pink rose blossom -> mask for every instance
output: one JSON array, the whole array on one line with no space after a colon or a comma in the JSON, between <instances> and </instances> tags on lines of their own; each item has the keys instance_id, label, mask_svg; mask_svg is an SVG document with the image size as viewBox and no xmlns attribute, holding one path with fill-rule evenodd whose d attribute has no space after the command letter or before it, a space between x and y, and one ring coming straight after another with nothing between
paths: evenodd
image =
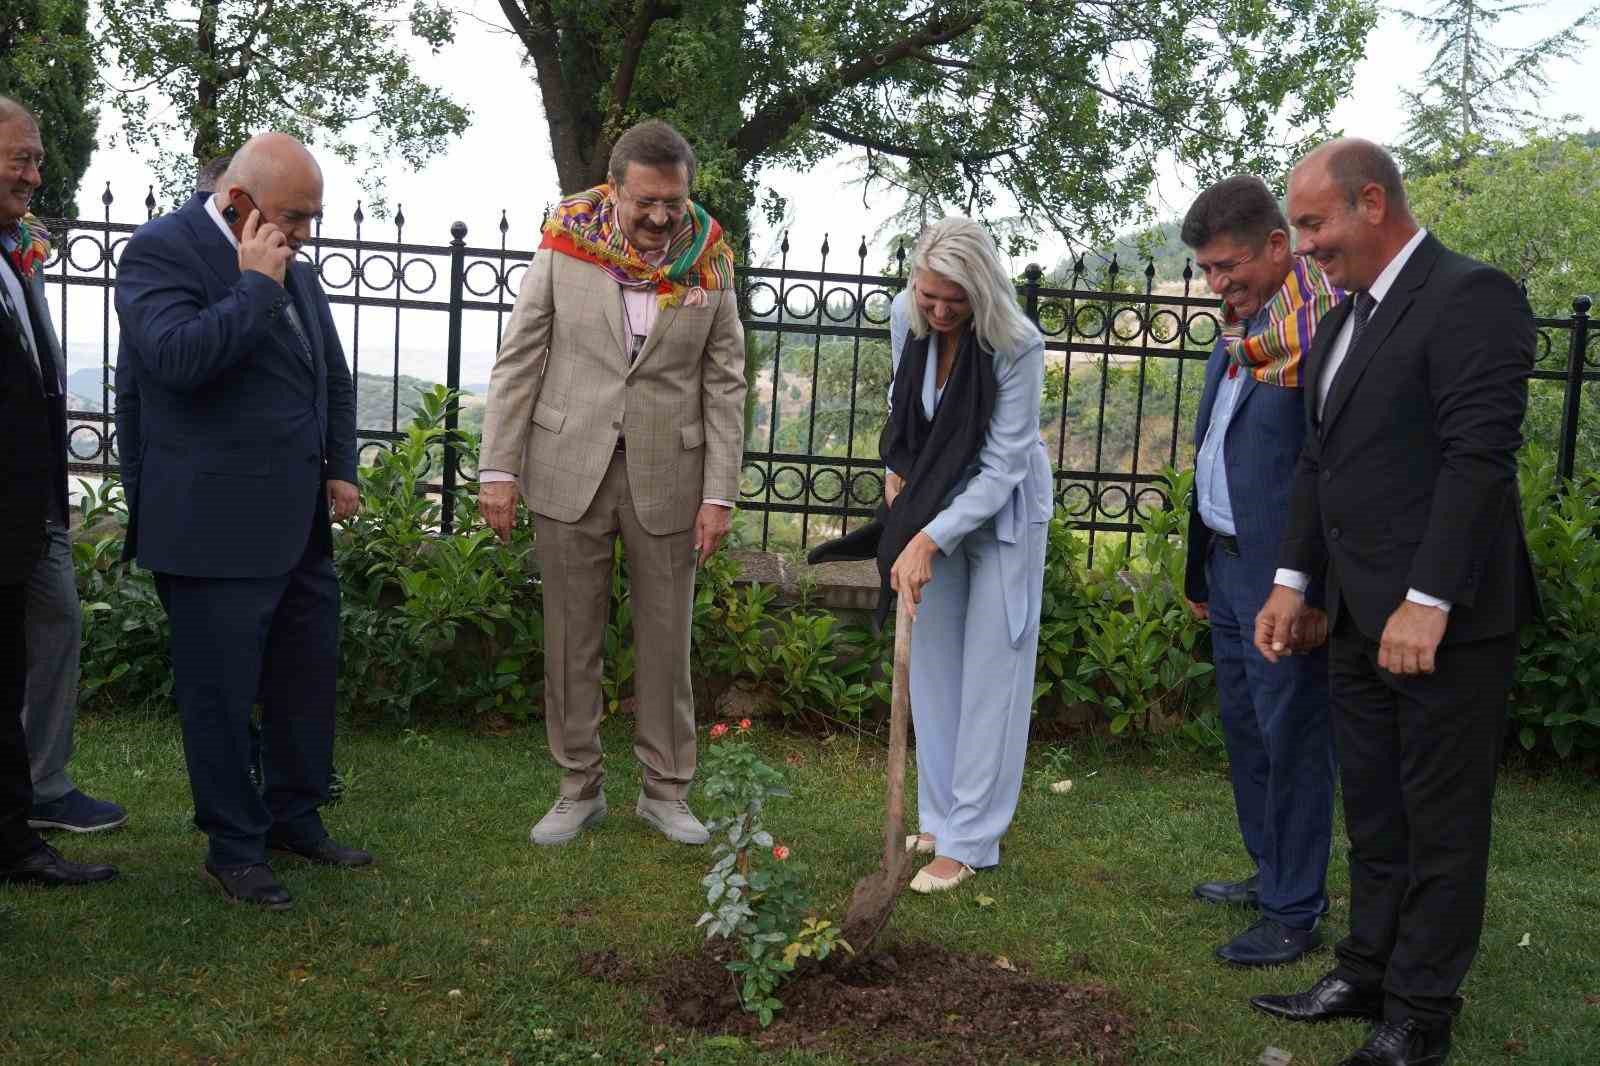
<instances>
[{"instance_id":1,"label":"pink rose blossom","mask_svg":"<svg viewBox=\"0 0 1600 1066\"><path fill-rule=\"evenodd\" d=\"M713 739L721 738L728 730L727 724L722 723L717 723L711 727L709 735Z\"/></svg>"},{"instance_id":2,"label":"pink rose blossom","mask_svg":"<svg viewBox=\"0 0 1600 1066\"><path fill-rule=\"evenodd\" d=\"M743 718L738 723L738 728L740 732L748 731L752 726L751 718Z\"/></svg>"},{"instance_id":3,"label":"pink rose blossom","mask_svg":"<svg viewBox=\"0 0 1600 1066\"><path fill-rule=\"evenodd\" d=\"M786 845L778 844L772 849L772 853L775 859L779 861L785 861L789 858L790 850Z\"/></svg>"}]
</instances>

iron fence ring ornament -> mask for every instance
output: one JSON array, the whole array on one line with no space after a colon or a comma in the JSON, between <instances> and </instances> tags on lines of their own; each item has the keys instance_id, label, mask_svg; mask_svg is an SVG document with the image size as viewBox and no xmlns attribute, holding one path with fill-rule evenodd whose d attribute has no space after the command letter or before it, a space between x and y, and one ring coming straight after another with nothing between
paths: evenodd
<instances>
[{"instance_id":1,"label":"iron fence ring ornament","mask_svg":"<svg viewBox=\"0 0 1600 1066\"><path fill-rule=\"evenodd\" d=\"M498 293L505 281L496 263L480 259L467 264L463 271L462 284L466 290L476 296L485 298ZM473 282L475 272L481 274L482 270L488 270L491 276L490 280L481 287Z\"/></svg>"},{"instance_id":2,"label":"iron fence ring ornament","mask_svg":"<svg viewBox=\"0 0 1600 1066\"><path fill-rule=\"evenodd\" d=\"M323 285L327 288L338 290L352 287L356 274L354 262L351 256L336 251L323 254L318 265L319 272ZM329 270L330 266L343 269L343 280L338 280L336 276L330 276Z\"/></svg>"},{"instance_id":3,"label":"iron fence ring ornament","mask_svg":"<svg viewBox=\"0 0 1600 1066\"><path fill-rule=\"evenodd\" d=\"M870 290L861 299L861 317L875 325L886 325L892 316L892 303L896 293L880 287ZM880 306L882 311L877 310Z\"/></svg>"},{"instance_id":4,"label":"iron fence ring ornament","mask_svg":"<svg viewBox=\"0 0 1600 1066\"><path fill-rule=\"evenodd\" d=\"M810 478L810 497L824 504L833 504L842 500L845 494L847 482L842 472L834 467L824 467L813 472ZM823 478L831 475L834 479L835 483L830 492L825 492L822 487Z\"/></svg>"},{"instance_id":5,"label":"iron fence ring ornament","mask_svg":"<svg viewBox=\"0 0 1600 1066\"><path fill-rule=\"evenodd\" d=\"M1065 482L1058 487L1055 497L1057 507L1067 513L1070 518L1080 519L1094 512L1095 501L1092 488L1089 484L1079 481ZM1081 497L1081 502L1073 503L1075 496Z\"/></svg>"},{"instance_id":6,"label":"iron fence ring ornament","mask_svg":"<svg viewBox=\"0 0 1600 1066\"><path fill-rule=\"evenodd\" d=\"M395 288L396 262L390 256L379 253L370 253L360 260L359 273L363 286L379 293ZM378 272L373 270L374 264L380 264ZM387 268L387 276L382 276L382 268Z\"/></svg>"},{"instance_id":7,"label":"iron fence ring ornament","mask_svg":"<svg viewBox=\"0 0 1600 1066\"><path fill-rule=\"evenodd\" d=\"M75 269L81 271L88 271L97 269L104 265L107 259L107 247L98 234L79 234L68 239L65 243L65 255L68 263ZM91 262L79 262L78 249L86 244L93 249L94 257Z\"/></svg>"},{"instance_id":8,"label":"iron fence ring ornament","mask_svg":"<svg viewBox=\"0 0 1600 1066\"><path fill-rule=\"evenodd\" d=\"M1167 494L1159 485L1149 484L1139 489L1134 495L1134 512L1137 517L1143 519L1151 517L1155 514L1171 508L1171 501ZM1153 501L1154 507L1150 506Z\"/></svg>"},{"instance_id":9,"label":"iron fence ring ornament","mask_svg":"<svg viewBox=\"0 0 1600 1066\"><path fill-rule=\"evenodd\" d=\"M832 322L843 322L858 317L857 299L854 292L841 286L836 286L824 292L822 299L823 314ZM840 313L835 314L833 301L837 297L843 297Z\"/></svg>"},{"instance_id":10,"label":"iron fence ring ornament","mask_svg":"<svg viewBox=\"0 0 1600 1066\"><path fill-rule=\"evenodd\" d=\"M502 274L501 287L505 295L510 297L513 304L520 293L521 280L525 275L529 265L526 261L510 265ZM514 276L516 281L515 287L512 283Z\"/></svg>"},{"instance_id":11,"label":"iron fence ring ornament","mask_svg":"<svg viewBox=\"0 0 1600 1066\"><path fill-rule=\"evenodd\" d=\"M1108 323L1107 312L1097 304L1087 303L1079 306L1072 316L1072 330L1077 336L1089 339L1097 339L1105 333ZM1094 324L1093 329L1085 328L1085 318L1086 314Z\"/></svg>"},{"instance_id":12,"label":"iron fence ring ornament","mask_svg":"<svg viewBox=\"0 0 1600 1066\"><path fill-rule=\"evenodd\" d=\"M414 257L405 261L401 267L400 276L401 283L405 290L413 294L420 294L431 291L438 282L438 270L430 260L420 257ZM420 266L428 271L428 279L426 283L421 285L414 283L411 277L413 269Z\"/></svg>"},{"instance_id":13,"label":"iron fence ring ornament","mask_svg":"<svg viewBox=\"0 0 1600 1066\"><path fill-rule=\"evenodd\" d=\"M787 288L783 296L783 304L786 315L793 319L810 319L817 310L818 300L817 294L814 288L807 284L796 284ZM810 300L804 311L796 310L793 304L793 300L796 294L802 294Z\"/></svg>"},{"instance_id":14,"label":"iron fence ring ornament","mask_svg":"<svg viewBox=\"0 0 1600 1066\"><path fill-rule=\"evenodd\" d=\"M792 464L785 464L771 468L767 487L771 494L784 502L793 502L805 495L808 487L808 478L801 468ZM794 480L798 483L792 492L786 492L780 485L780 480L786 475L792 475Z\"/></svg>"},{"instance_id":15,"label":"iron fence ring ornament","mask_svg":"<svg viewBox=\"0 0 1600 1066\"><path fill-rule=\"evenodd\" d=\"M1145 318L1137 306L1125 305L1113 310L1111 332L1116 339L1125 343L1137 340L1145 332ZM1134 325L1131 331L1124 332L1124 326L1130 319Z\"/></svg>"},{"instance_id":16,"label":"iron fence ring ornament","mask_svg":"<svg viewBox=\"0 0 1600 1066\"><path fill-rule=\"evenodd\" d=\"M108 453L106 432L90 422L80 422L72 427L68 437L68 451L74 461L81 462L88 462ZM77 444L81 434L87 434L94 442L93 448L86 453L80 450Z\"/></svg>"},{"instance_id":17,"label":"iron fence ring ornament","mask_svg":"<svg viewBox=\"0 0 1600 1066\"><path fill-rule=\"evenodd\" d=\"M850 499L862 505L873 505L884 498L884 477L879 471L868 469L858 471L849 478ZM863 494L860 487L864 483L871 489L872 495Z\"/></svg>"},{"instance_id":18,"label":"iron fence ring ornament","mask_svg":"<svg viewBox=\"0 0 1600 1066\"><path fill-rule=\"evenodd\" d=\"M1111 519L1119 519L1128 514L1132 503L1131 495L1124 485L1114 483L1101 487L1096 503L1096 511L1104 517ZM1108 500L1114 495L1121 498L1115 508L1108 504Z\"/></svg>"},{"instance_id":19,"label":"iron fence ring ornament","mask_svg":"<svg viewBox=\"0 0 1600 1066\"><path fill-rule=\"evenodd\" d=\"M746 287L745 301L750 314L757 318L766 318L773 314L777 307L779 298L777 288L768 282L758 282ZM769 302L763 307L758 307L756 301L758 295L765 296Z\"/></svg>"}]
</instances>

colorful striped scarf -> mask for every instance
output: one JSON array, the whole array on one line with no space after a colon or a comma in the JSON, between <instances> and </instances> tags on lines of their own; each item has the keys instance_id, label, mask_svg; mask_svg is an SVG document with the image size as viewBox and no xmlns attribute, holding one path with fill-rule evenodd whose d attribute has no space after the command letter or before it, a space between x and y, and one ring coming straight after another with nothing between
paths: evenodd
<instances>
[{"instance_id":1,"label":"colorful striped scarf","mask_svg":"<svg viewBox=\"0 0 1600 1066\"><path fill-rule=\"evenodd\" d=\"M662 309L678 303L695 289L731 289L734 284L734 258L719 223L692 200L681 224L669 243L665 257L659 265L647 262L627 239L616 219L616 199L611 185L603 184L559 202L544 226L541 246L598 265L625 288L655 287Z\"/></svg>"},{"instance_id":2,"label":"colorful striped scarf","mask_svg":"<svg viewBox=\"0 0 1600 1066\"><path fill-rule=\"evenodd\" d=\"M38 265L49 259L51 252L48 232L34 215L27 214L8 227L0 227L0 243L24 283L30 282Z\"/></svg>"},{"instance_id":3,"label":"colorful striped scarf","mask_svg":"<svg viewBox=\"0 0 1600 1066\"><path fill-rule=\"evenodd\" d=\"M1333 286L1313 260L1297 256L1281 290L1265 305L1267 324L1259 334L1246 337L1246 321L1237 316L1230 305L1224 302L1223 340L1231 362L1229 373L1232 377L1241 368L1248 370L1258 381L1289 388L1301 386L1301 357L1310 349L1316 327L1321 318L1345 297L1344 291Z\"/></svg>"}]
</instances>

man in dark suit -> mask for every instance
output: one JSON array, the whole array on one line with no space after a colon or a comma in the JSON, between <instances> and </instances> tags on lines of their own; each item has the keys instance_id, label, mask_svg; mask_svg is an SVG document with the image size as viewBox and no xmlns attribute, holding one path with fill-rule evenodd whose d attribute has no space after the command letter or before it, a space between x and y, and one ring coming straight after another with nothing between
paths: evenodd
<instances>
[{"instance_id":1,"label":"man in dark suit","mask_svg":"<svg viewBox=\"0 0 1600 1066\"><path fill-rule=\"evenodd\" d=\"M198 824L210 837L204 872L228 898L286 910L292 900L265 860L268 848L333 866L365 866L372 856L334 842L321 822L332 752L339 631L339 589L332 565L328 510L347 518L358 509L352 384L326 299L311 268L293 260L322 205L322 173L304 146L285 134L269 133L253 138L235 154L215 193L143 226L130 240L119 263L116 303L137 400L135 447L119 450L130 495L127 551L154 573L171 626L175 688ZM263 792L251 785L249 719L258 694L262 705Z\"/></svg>"},{"instance_id":2,"label":"man in dark suit","mask_svg":"<svg viewBox=\"0 0 1600 1066\"><path fill-rule=\"evenodd\" d=\"M1214 881L1195 886L1194 895L1203 901L1259 907L1260 919L1215 952L1220 959L1239 965L1268 966L1290 963L1321 944L1318 925L1327 905L1325 886L1332 830L1333 760L1329 731L1324 616L1313 608L1305 620L1306 653L1269 664L1254 648L1254 619L1272 587L1280 541L1287 521L1289 488L1305 432L1299 366L1316 302L1304 303L1301 319L1289 307L1308 283L1321 283L1304 263L1296 271L1286 221L1272 193L1259 178L1234 175L1203 191L1188 212L1180 233L1211 289L1222 297L1227 321L1208 364L1197 420L1195 490L1191 503L1186 595L1196 616L1209 619L1219 701L1240 831L1257 873L1241 881Z\"/></svg>"},{"instance_id":3,"label":"man in dark suit","mask_svg":"<svg viewBox=\"0 0 1600 1066\"><path fill-rule=\"evenodd\" d=\"M1330 698L1350 842L1351 930L1337 948L1337 967L1306 992L1251 1000L1262 1011L1296 1021L1365 1016L1375 1022L1370 1038L1343 1066L1438 1066L1448 1054L1459 989L1476 952L1483 922L1493 789L1520 626L1539 611L1521 520L1516 458L1535 348L1534 318L1517 285L1502 272L1448 250L1413 221L1395 162L1380 147L1361 140L1337 140L1312 151L1292 172L1288 206L1301 250L1352 295L1321 324L1307 376L1308 437L1298 467L1276 586L1257 619L1256 642L1264 658L1276 658L1302 609L1308 575L1325 573L1331 631Z\"/></svg>"},{"instance_id":4,"label":"man in dark suit","mask_svg":"<svg viewBox=\"0 0 1600 1066\"><path fill-rule=\"evenodd\" d=\"M40 263L32 234L21 229L44 162L42 142L34 116L17 101L0 96L0 881L51 885L78 884L115 877L113 867L72 864L41 840L29 824L34 802L28 746L21 718L28 674L27 584L47 553L50 519L64 520L66 512L65 441L65 404L59 358L40 291L35 284Z\"/></svg>"}]
</instances>

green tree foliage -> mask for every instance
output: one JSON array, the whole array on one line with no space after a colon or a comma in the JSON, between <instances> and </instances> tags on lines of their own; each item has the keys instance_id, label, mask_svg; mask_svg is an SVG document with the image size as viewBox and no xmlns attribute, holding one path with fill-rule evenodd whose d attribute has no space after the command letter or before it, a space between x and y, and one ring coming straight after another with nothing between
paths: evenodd
<instances>
[{"instance_id":1,"label":"green tree foliage","mask_svg":"<svg viewBox=\"0 0 1600 1066\"><path fill-rule=\"evenodd\" d=\"M19 99L37 114L46 158L44 184L34 197L33 212L45 217L76 217L75 193L96 144L97 109L93 106L98 88L93 41L86 28L87 0L7 0L0 12L0 93Z\"/></svg>"},{"instance_id":2,"label":"green tree foliage","mask_svg":"<svg viewBox=\"0 0 1600 1066\"><path fill-rule=\"evenodd\" d=\"M1459 170L1434 174L1408 181L1409 198L1417 218L1450 247L1495 265L1527 283L1530 300L1539 315L1570 315L1572 297L1581 293L1600 296L1600 258L1595 249L1596 234L1600 234L1600 147L1586 146L1579 137L1538 138L1525 145L1504 148L1467 160Z\"/></svg>"},{"instance_id":3,"label":"green tree foliage","mask_svg":"<svg viewBox=\"0 0 1600 1066\"><path fill-rule=\"evenodd\" d=\"M177 10L163 0L102 0L103 39L131 83L109 98L123 119L127 142L152 154L164 194L180 202L193 188L196 164L235 148L256 131L279 129L326 148L345 161L369 166L364 183L375 196L381 187L375 164L398 157L418 167L468 125L469 112L414 75L395 37L403 24L437 51L453 38L451 22L443 10L420 0L407 13L404 0L206 0Z\"/></svg>"},{"instance_id":4,"label":"green tree foliage","mask_svg":"<svg viewBox=\"0 0 1600 1066\"><path fill-rule=\"evenodd\" d=\"M1433 174L1408 183L1412 206L1420 221L1452 248L1495 265L1526 282L1528 297L1537 315L1559 318L1571 316L1576 295L1600 296L1600 259L1594 251L1594 235L1600 232L1600 147L1587 146L1581 137L1542 138L1469 159L1457 170ZM1523 427L1524 438L1552 451L1559 443L1564 413L1565 381L1535 380L1530 385L1529 404ZM1600 472L1600 383L1586 383L1579 409L1576 466L1580 472ZM1566 331L1550 330L1539 351L1539 370L1565 371L1571 342Z\"/></svg>"},{"instance_id":5,"label":"green tree foliage","mask_svg":"<svg viewBox=\"0 0 1600 1066\"><path fill-rule=\"evenodd\" d=\"M1456 166L1513 130L1533 124L1542 116L1526 105L1549 87L1547 69L1553 62L1573 58L1583 46L1585 26L1600 9L1592 8L1571 23L1527 46L1515 47L1499 43L1504 34L1499 25L1506 16L1523 14L1543 4L1517 0L1438 0L1423 13L1400 11L1402 19L1438 48L1424 71L1421 89L1402 92L1411 116L1399 152L1410 175Z\"/></svg>"},{"instance_id":6,"label":"green tree foliage","mask_svg":"<svg viewBox=\"0 0 1600 1066\"><path fill-rule=\"evenodd\" d=\"M805 169L843 146L861 150L899 183L971 214L1021 214L1032 226L1077 238L1143 212L1149 186L1163 155L1208 175L1230 168L1272 173L1301 148L1298 138L1320 126L1346 88L1376 10L1368 0L1186 0L1084 4L1071 0L918 0L759 0L739 5L716 0L614 0L500 0L500 9L527 51L544 103L562 191L572 192L602 180L613 140L629 123L649 114L669 120L688 134L703 159L699 195L737 229L753 202L752 181L763 166Z\"/></svg>"}]
</instances>

